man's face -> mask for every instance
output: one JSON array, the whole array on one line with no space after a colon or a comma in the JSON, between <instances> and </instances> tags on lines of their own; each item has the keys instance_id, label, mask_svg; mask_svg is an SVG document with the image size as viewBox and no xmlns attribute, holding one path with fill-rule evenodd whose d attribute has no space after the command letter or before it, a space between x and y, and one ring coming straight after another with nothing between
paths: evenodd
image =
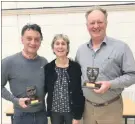
<instances>
[{"instance_id":1,"label":"man's face","mask_svg":"<svg viewBox=\"0 0 135 124\"><path fill-rule=\"evenodd\" d=\"M88 15L87 22L87 28L90 34L92 39L101 39L105 37L106 33L107 21L105 15L99 10L95 10L93 11Z\"/></svg>"},{"instance_id":2,"label":"man's face","mask_svg":"<svg viewBox=\"0 0 135 124\"><path fill-rule=\"evenodd\" d=\"M41 37L39 32L31 29L29 31L29 29L25 31L23 36L22 37L22 42L24 46L24 50L26 53L35 55L36 54L38 49L39 49L41 42Z\"/></svg>"}]
</instances>

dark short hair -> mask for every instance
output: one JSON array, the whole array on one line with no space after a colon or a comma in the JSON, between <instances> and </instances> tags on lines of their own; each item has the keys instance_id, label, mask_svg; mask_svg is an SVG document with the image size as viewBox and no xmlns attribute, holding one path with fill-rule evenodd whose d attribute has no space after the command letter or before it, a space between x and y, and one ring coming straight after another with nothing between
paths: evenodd
<instances>
[{"instance_id":1,"label":"dark short hair","mask_svg":"<svg viewBox=\"0 0 135 124\"><path fill-rule=\"evenodd\" d=\"M22 28L21 35L22 36L23 36L26 30L31 30L29 29L39 32L41 37L41 42L43 40L43 36L41 31L41 27L39 25L35 24L27 24Z\"/></svg>"}]
</instances>

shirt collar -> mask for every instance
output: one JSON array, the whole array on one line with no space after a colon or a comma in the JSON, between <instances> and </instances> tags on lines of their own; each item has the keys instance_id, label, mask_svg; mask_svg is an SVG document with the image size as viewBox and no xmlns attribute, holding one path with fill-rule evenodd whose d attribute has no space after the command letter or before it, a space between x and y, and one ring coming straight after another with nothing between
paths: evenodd
<instances>
[{"instance_id":1,"label":"shirt collar","mask_svg":"<svg viewBox=\"0 0 135 124\"><path fill-rule=\"evenodd\" d=\"M101 46L103 44L107 45L108 44L107 41L107 37L106 35L104 39L101 43ZM91 48L92 48L92 39L90 39L90 40L87 44L88 47Z\"/></svg>"}]
</instances>

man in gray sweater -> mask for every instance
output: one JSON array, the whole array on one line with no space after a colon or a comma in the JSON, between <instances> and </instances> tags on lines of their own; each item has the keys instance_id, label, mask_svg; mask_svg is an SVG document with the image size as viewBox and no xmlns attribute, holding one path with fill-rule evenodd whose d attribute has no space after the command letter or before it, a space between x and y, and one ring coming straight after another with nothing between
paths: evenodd
<instances>
[{"instance_id":1,"label":"man in gray sweater","mask_svg":"<svg viewBox=\"0 0 135 124\"><path fill-rule=\"evenodd\" d=\"M24 26L21 33L22 37L21 39L22 41L23 46L24 46L22 51L6 58L2 60L2 84L1 82L2 88L2 97L7 100L11 101L14 105L14 118L13 123L16 124L47 124L47 119L45 106L45 102L44 97L45 99L44 82L44 70L43 66L47 65L47 60L44 58L37 55L37 52L41 44L41 42L43 38L40 26L36 24L29 24ZM8 80L9 82L11 93L4 87L7 83ZM35 101L36 102L38 103L34 105ZM33 92L29 92L30 89ZM31 94L34 93L35 95Z\"/></svg>"}]
</instances>

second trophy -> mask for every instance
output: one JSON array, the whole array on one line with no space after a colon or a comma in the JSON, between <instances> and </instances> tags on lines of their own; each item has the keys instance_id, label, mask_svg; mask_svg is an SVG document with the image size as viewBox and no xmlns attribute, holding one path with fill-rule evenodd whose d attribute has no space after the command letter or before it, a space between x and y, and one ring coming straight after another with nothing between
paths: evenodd
<instances>
[{"instance_id":1,"label":"second trophy","mask_svg":"<svg viewBox=\"0 0 135 124\"><path fill-rule=\"evenodd\" d=\"M101 85L99 84L95 84L95 82L98 76L99 72L99 68L93 67L87 67L87 72L86 72L88 79L88 81L85 81L83 87L95 89L100 88Z\"/></svg>"}]
</instances>

